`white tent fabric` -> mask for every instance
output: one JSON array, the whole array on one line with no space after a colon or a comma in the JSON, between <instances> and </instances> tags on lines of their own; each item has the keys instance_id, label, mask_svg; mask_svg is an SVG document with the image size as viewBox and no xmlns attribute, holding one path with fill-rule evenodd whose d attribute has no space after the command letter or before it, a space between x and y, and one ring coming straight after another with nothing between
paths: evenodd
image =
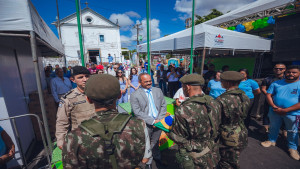
<instances>
[{"instance_id":1,"label":"white tent fabric","mask_svg":"<svg viewBox=\"0 0 300 169\"><path fill-rule=\"evenodd\" d=\"M269 51L271 46L271 41L257 36L247 34L216 27L214 26L204 24L200 24L195 26L194 43L194 48L202 48L204 47L214 49L246 50L251 51L255 50L262 51ZM158 51L156 52L165 51L171 51L182 50L186 49L191 48L191 28L169 35L168 36L151 41L151 51ZM145 43L138 46L138 52L147 52L147 44Z\"/></svg>"},{"instance_id":2,"label":"white tent fabric","mask_svg":"<svg viewBox=\"0 0 300 169\"><path fill-rule=\"evenodd\" d=\"M44 21L40 16L33 5L30 0L10 0L9 2L4 0L0 0L0 31L35 31L35 32L38 36L52 47L56 49L60 54L64 54L64 51L62 43L60 41L47 25Z\"/></svg>"},{"instance_id":3,"label":"white tent fabric","mask_svg":"<svg viewBox=\"0 0 300 169\"><path fill-rule=\"evenodd\" d=\"M259 12L269 9L277 7L290 3L294 2L294 0L258 0L254 2L243 6L230 12L218 17L205 22L203 23L211 25L216 25L229 21L236 19L253 14Z\"/></svg>"}]
</instances>

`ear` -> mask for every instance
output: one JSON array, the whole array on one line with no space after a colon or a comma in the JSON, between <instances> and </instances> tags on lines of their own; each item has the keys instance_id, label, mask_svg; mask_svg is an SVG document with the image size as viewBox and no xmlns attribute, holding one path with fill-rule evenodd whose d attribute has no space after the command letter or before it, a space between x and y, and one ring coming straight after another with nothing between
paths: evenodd
<instances>
[{"instance_id":1,"label":"ear","mask_svg":"<svg viewBox=\"0 0 300 169\"><path fill-rule=\"evenodd\" d=\"M91 99L86 96L86 101L87 99L88 103L92 104L93 102Z\"/></svg>"},{"instance_id":2,"label":"ear","mask_svg":"<svg viewBox=\"0 0 300 169\"><path fill-rule=\"evenodd\" d=\"M74 84L75 82L75 80L73 76L71 76L70 79Z\"/></svg>"},{"instance_id":3,"label":"ear","mask_svg":"<svg viewBox=\"0 0 300 169\"><path fill-rule=\"evenodd\" d=\"M120 99L122 95L121 90L120 93L118 97L118 99Z\"/></svg>"}]
</instances>

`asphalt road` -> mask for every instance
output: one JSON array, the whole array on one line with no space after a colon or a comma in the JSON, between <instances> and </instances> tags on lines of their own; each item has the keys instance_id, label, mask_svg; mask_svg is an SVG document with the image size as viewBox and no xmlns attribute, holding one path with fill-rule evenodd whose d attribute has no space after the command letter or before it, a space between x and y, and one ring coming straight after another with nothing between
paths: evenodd
<instances>
[{"instance_id":1,"label":"asphalt road","mask_svg":"<svg viewBox=\"0 0 300 169\"><path fill-rule=\"evenodd\" d=\"M246 149L241 153L240 161L241 169L300 169L300 161L296 161L289 157L286 144L286 140L281 134L277 140L277 144L275 147L265 148L260 145L260 142L267 140L267 135L259 133L258 130L261 126L258 121L252 120L249 132L248 141L248 145ZM175 161L175 152L176 146L175 148L162 151L162 159L169 165L166 167L157 167L156 164L153 164L153 169L177 169L178 167ZM298 149L299 151L299 146Z\"/></svg>"}]
</instances>

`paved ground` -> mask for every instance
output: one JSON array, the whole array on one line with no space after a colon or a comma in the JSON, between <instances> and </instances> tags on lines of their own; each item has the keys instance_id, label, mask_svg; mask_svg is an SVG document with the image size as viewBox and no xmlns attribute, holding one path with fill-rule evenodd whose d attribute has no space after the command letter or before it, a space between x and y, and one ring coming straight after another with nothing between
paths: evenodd
<instances>
[{"instance_id":1,"label":"paved ground","mask_svg":"<svg viewBox=\"0 0 300 169\"><path fill-rule=\"evenodd\" d=\"M266 140L267 136L258 132L258 129L262 126L258 122L253 120L250 128L248 140L248 146L242 153L240 159L241 169L300 169L300 161L297 161L290 158L287 150L285 138L281 134L278 139L276 147L265 148L260 145L260 142ZM159 169L164 169L162 168L171 169L177 169L178 167L175 162L174 157L175 151L174 149L170 149L162 152L162 157L164 161L168 162L168 167L159 167ZM152 168L157 169L156 165L154 164Z\"/></svg>"}]
</instances>

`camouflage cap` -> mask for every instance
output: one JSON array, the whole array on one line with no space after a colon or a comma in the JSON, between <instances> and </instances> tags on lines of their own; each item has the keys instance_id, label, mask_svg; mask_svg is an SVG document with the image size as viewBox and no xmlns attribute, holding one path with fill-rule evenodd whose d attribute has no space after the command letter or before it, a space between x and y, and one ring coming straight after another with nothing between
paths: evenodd
<instances>
[{"instance_id":1,"label":"camouflage cap","mask_svg":"<svg viewBox=\"0 0 300 169\"><path fill-rule=\"evenodd\" d=\"M222 80L231 81L239 81L243 79L244 78L242 74L236 71L226 71L220 75L220 77Z\"/></svg>"},{"instance_id":2,"label":"camouflage cap","mask_svg":"<svg viewBox=\"0 0 300 169\"><path fill-rule=\"evenodd\" d=\"M201 75L197 74L191 74L183 76L180 80L181 83L186 84L197 86L200 85L204 85L205 81L203 77Z\"/></svg>"},{"instance_id":3,"label":"camouflage cap","mask_svg":"<svg viewBox=\"0 0 300 169\"><path fill-rule=\"evenodd\" d=\"M119 82L117 78L111 75L105 74L96 74L89 78L87 82L86 81L85 92L86 96L93 100L100 101L98 102L106 101L110 101L116 99L120 94L120 86Z\"/></svg>"},{"instance_id":4,"label":"camouflage cap","mask_svg":"<svg viewBox=\"0 0 300 169\"><path fill-rule=\"evenodd\" d=\"M74 66L71 70L71 75L74 76L80 74L90 74L90 72L86 67L80 66Z\"/></svg>"}]
</instances>

